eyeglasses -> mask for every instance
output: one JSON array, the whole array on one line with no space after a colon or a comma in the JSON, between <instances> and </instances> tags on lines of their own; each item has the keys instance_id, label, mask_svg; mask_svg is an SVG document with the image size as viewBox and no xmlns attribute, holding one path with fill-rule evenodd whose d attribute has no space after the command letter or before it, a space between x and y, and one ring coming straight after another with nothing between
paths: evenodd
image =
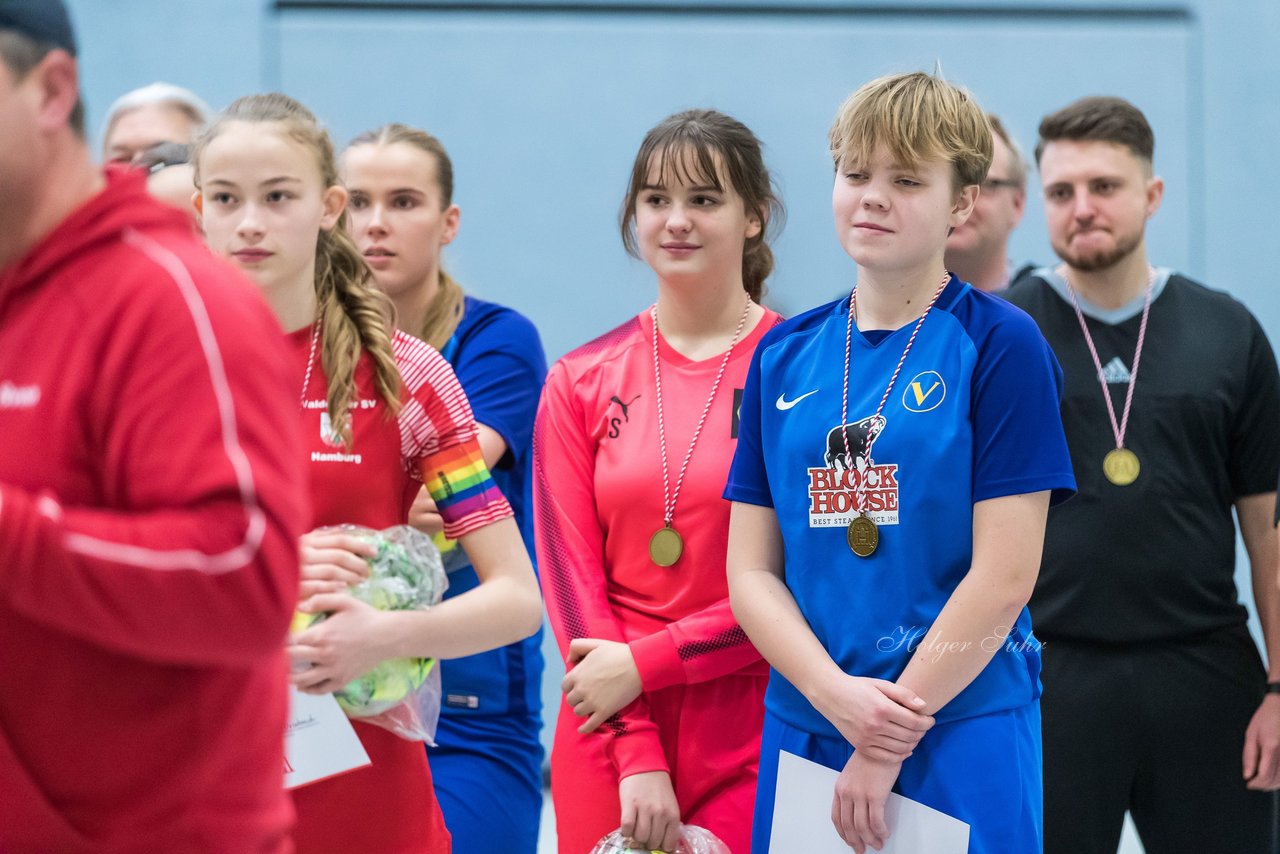
<instances>
[{"instance_id":1,"label":"eyeglasses","mask_svg":"<svg viewBox=\"0 0 1280 854\"><path fill-rule=\"evenodd\" d=\"M171 166L184 164L190 162L190 145L175 143L166 141L155 144L137 154L131 162L131 165L144 169L151 175Z\"/></svg>"},{"instance_id":2,"label":"eyeglasses","mask_svg":"<svg viewBox=\"0 0 1280 854\"><path fill-rule=\"evenodd\" d=\"M1004 179L988 178L982 182L980 186L982 191L993 192L1002 188L1018 189L1022 186L1019 182L1008 179Z\"/></svg>"}]
</instances>

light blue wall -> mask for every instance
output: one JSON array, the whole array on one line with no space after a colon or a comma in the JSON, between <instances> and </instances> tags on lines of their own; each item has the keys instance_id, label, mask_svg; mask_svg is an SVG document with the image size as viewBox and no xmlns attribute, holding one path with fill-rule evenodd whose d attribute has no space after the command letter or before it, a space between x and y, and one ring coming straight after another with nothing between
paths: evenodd
<instances>
[{"instance_id":1,"label":"light blue wall","mask_svg":"<svg viewBox=\"0 0 1280 854\"><path fill-rule=\"evenodd\" d=\"M106 105L122 91L160 79L195 88L217 107L247 92L281 87L309 104L343 141L366 127L394 120L425 126L443 139L455 158L463 227L446 263L469 290L520 308L538 324L553 358L649 304L654 288L647 268L623 255L613 222L631 158L645 130L669 112L692 106L715 106L741 118L760 135L789 210L771 289L774 306L791 313L831 298L851 284L852 267L833 240L829 203L831 173L823 140L838 101L863 81L886 72L942 67L947 76L970 87L1030 149L1040 116L1084 94L1109 93L1129 97L1145 110L1157 134L1156 168L1169 183L1165 203L1148 230L1152 258L1235 294L1255 311L1273 339L1280 338L1280 299L1272 282L1280 179L1274 153L1280 130L1279 4L1271 0L921 2L858 3L835 0L710 0L682 5L662 0L451 0L410 9L343 9L341 3L276 4L262 0L69 0L78 25L91 127L98 128ZM1026 220L1012 243L1015 258L1051 261L1039 199L1033 194ZM1237 576L1247 598L1247 575Z\"/></svg>"},{"instance_id":2,"label":"light blue wall","mask_svg":"<svg viewBox=\"0 0 1280 854\"><path fill-rule=\"evenodd\" d=\"M836 106L857 83L888 70L929 67L936 61L1014 119L1015 129L1031 129L1044 104L1063 105L1081 91L1101 91L1131 77L1120 90L1145 105L1174 142L1161 162L1173 185L1164 214L1153 225L1153 237L1172 265L1185 268L1196 262L1189 215L1186 81L1196 38L1185 20L1139 20L1103 29L1082 19L980 22L980 38L997 62L970 47L976 24L963 14L874 16L845 13L582 13L453 11L382 13L356 25L332 12L287 13L280 24L282 85L327 116L341 139L366 126L405 116L434 128L456 153L459 195L466 223L451 259L459 278L540 316L549 347L556 354L591 336L582 319L598 317L595 332L649 302L653 285L644 265L630 264L620 251L613 220L635 148L648 127L675 109L712 104L743 119L769 145L769 159L792 214L778 244L778 272L771 289L781 306L792 311L825 301L850 284L853 267L833 239L829 202L832 172L824 134ZM1032 68L1048 39L1065 51L1090 54L1092 61L1069 79L1049 68L1026 74L1024 87L1004 83ZM1016 249L1025 257L1046 257L1037 208ZM1135 52L1149 74L1135 75Z\"/></svg>"},{"instance_id":3,"label":"light blue wall","mask_svg":"<svg viewBox=\"0 0 1280 854\"><path fill-rule=\"evenodd\" d=\"M973 89L1029 149L1040 115L1084 94L1107 92L1129 97L1145 109L1157 132L1157 169L1169 182L1165 205L1149 228L1152 257L1233 292L1253 308L1273 336L1280 334L1280 304L1269 282L1272 201L1280 188L1280 173L1268 167L1280 116L1264 93L1277 91L1280 66L1271 59L1280 33L1280 4L1264 0L1157 2L1015 1L968 3L713 0L676 8L664 1L604 0L419 3L415 9L351 9L360 3L186 2L178 14L172 0L70 0L80 30L91 126L97 128L106 105L121 91L161 78L192 87L217 106L250 91L280 87L310 104L342 142L361 129L393 119L419 124L440 135L454 154L463 224L447 263L469 290L517 306L538 322L553 358L647 304L654 290L646 267L623 256L613 222L629 163L643 131L666 114L688 106L713 105L744 119L761 137L790 214L779 242L771 300L786 312L808 307L849 286L852 268L831 236L825 130L840 99L867 78L891 71L934 67ZM1013 240L1015 259L1050 260L1039 199L1033 196L1026 221Z\"/></svg>"}]
</instances>

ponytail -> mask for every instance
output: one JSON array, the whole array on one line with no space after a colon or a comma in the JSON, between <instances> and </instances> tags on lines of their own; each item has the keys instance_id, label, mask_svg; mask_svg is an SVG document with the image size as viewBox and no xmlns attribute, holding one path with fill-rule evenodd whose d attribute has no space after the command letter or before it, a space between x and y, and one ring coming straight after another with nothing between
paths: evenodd
<instances>
[{"instance_id":1,"label":"ponytail","mask_svg":"<svg viewBox=\"0 0 1280 854\"><path fill-rule=\"evenodd\" d=\"M744 288L753 302L761 303L766 290L765 281L772 271L774 266L773 254L769 245L761 234L747 242L744 248L742 277Z\"/></svg>"},{"instance_id":2,"label":"ponytail","mask_svg":"<svg viewBox=\"0 0 1280 854\"><path fill-rule=\"evenodd\" d=\"M464 306L464 294L460 285L445 271L441 270L439 276L439 288L427 310L418 336L438 350L443 350L453 335L462 319Z\"/></svg>"}]
</instances>

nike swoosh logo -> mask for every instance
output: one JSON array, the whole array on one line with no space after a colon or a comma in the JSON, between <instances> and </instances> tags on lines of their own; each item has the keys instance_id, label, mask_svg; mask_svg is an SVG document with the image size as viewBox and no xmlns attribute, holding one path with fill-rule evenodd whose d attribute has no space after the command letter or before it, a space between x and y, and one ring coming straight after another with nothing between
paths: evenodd
<instances>
[{"instance_id":1,"label":"nike swoosh logo","mask_svg":"<svg viewBox=\"0 0 1280 854\"><path fill-rule=\"evenodd\" d=\"M776 406L778 410L785 411L790 409L807 397L816 393L820 389L815 389L800 396L790 401L785 400L785 393L780 394L776 402Z\"/></svg>"}]
</instances>

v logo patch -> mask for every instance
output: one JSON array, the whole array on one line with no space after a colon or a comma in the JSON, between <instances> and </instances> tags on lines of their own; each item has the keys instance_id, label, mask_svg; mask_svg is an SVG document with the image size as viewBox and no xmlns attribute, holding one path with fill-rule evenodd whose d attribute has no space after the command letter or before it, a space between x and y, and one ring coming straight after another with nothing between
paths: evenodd
<instances>
[{"instance_id":1,"label":"v logo patch","mask_svg":"<svg viewBox=\"0 0 1280 854\"><path fill-rule=\"evenodd\" d=\"M924 371L919 374L908 383L902 397L903 407L912 412L927 412L939 406L945 398L946 392L945 380L935 371Z\"/></svg>"}]
</instances>

